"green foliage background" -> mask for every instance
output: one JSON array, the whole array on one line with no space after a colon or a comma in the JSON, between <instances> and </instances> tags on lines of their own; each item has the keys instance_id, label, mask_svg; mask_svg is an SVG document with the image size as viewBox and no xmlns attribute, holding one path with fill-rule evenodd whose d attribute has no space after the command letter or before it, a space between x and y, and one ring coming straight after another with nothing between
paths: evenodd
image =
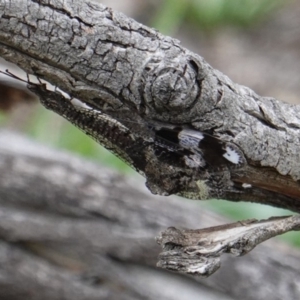
<instances>
[{"instance_id":1,"label":"green foliage background","mask_svg":"<svg viewBox=\"0 0 300 300\"><path fill-rule=\"evenodd\" d=\"M282 6L285 2L281 0L163 0L161 5L154 18L153 23L154 27L158 29L165 34L173 35L182 23L190 23L202 30L209 31L228 25L239 27L247 27L254 26L275 10Z\"/></svg>"}]
</instances>

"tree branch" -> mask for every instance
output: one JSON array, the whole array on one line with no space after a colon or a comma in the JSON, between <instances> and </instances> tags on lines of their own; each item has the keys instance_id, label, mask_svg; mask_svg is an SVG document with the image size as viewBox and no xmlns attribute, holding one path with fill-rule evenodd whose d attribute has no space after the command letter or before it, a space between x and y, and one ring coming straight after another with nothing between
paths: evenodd
<instances>
[{"instance_id":1,"label":"tree branch","mask_svg":"<svg viewBox=\"0 0 300 300\"><path fill-rule=\"evenodd\" d=\"M209 276L219 269L220 265L220 256L225 253L230 253L236 256L244 255L251 251L259 244L271 238L289 231L300 229L300 218L298 214L297 216L271 218L263 221L249 220L220 226L197 230L181 230L171 227L164 231L157 239L158 243L162 246L164 251L160 256L158 266L164 268L194 275Z\"/></svg>"},{"instance_id":2,"label":"tree branch","mask_svg":"<svg viewBox=\"0 0 300 300\"><path fill-rule=\"evenodd\" d=\"M282 103L272 98L258 96L248 88L236 84L206 63L203 58L181 47L178 41L167 37L101 5L89 3L77 3L73 1L36 0L18 1L0 0L0 55L6 59L17 64L27 72L47 81L69 94L70 98L57 90L52 91L42 82L37 83L29 82L29 89L39 96L42 104L70 121L120 157L146 177L146 185L153 193L164 195L176 194L195 199L224 198L235 201L244 200L272 205L300 212L300 170L299 135L300 131L299 106ZM164 248L159 265L165 268L204 275L211 275L220 264L219 257L222 253L231 252L242 254L251 250L259 243L282 232L299 229L299 216L281 219L231 224L220 227L194 231L188 230L169 229L160 235L159 242ZM58 193L59 202L49 210L54 212L63 208L67 216L72 216L71 220L65 221L44 213L33 218L32 211L25 211L26 226L22 226L22 217L17 228L13 219L5 220L15 213L8 208L3 206L3 238L7 241L16 241L32 249L41 249L35 242L60 243L82 241L89 234L90 238L83 245L95 249L103 247L110 256L122 259L149 250L148 242L132 244L131 239L120 234L118 225L101 224L101 231L96 229L94 220L85 222L77 228L72 219L75 215L79 218L97 214L112 221L110 215L90 208L95 203L67 207ZM73 189L79 183L70 175L71 196L76 198L74 192L79 193L79 189ZM39 209L48 203L38 203L31 197L30 208ZM41 182L40 188L49 196L55 189L50 189ZM15 195L9 199L18 202L23 199L13 186ZM80 99L80 106L73 104L73 98ZM52 169L46 176L57 175ZM117 237L110 234L111 230L118 232ZM121 246L121 250L116 248L116 240ZM132 293L131 288L127 298L132 298Z\"/></svg>"},{"instance_id":3,"label":"tree branch","mask_svg":"<svg viewBox=\"0 0 300 300\"><path fill-rule=\"evenodd\" d=\"M132 145L130 149L120 145L102 130L95 135L97 139L146 176L148 188L154 193L165 194L176 194L199 199L216 197L231 200L248 200L300 211L300 191L298 182L300 175L299 107L280 102L272 98L260 97L248 88L238 85L216 70L212 69L201 57L181 47L178 41L165 36L101 5L85 2L40 0L14 1L0 0L0 55L6 59L17 64L26 71L50 82L73 97L77 98L99 111L110 117L135 136L128 142ZM182 152L167 153L170 147L159 149L162 154L157 157L157 144L152 143L154 131L148 128L152 126L187 126L195 131L208 132L221 141L226 149L231 149L243 158L241 165L216 165L206 164L206 171L191 165L198 159L197 155L185 155L179 163L177 158ZM140 149L139 156L135 155L133 149ZM141 149L141 139L148 144ZM118 137L125 134L122 130L117 132ZM89 128L85 131L90 134L93 129ZM80 126L77 122L69 118L70 121ZM134 119L137 125L131 124ZM82 110L77 111L83 116Z\"/></svg>"}]
</instances>

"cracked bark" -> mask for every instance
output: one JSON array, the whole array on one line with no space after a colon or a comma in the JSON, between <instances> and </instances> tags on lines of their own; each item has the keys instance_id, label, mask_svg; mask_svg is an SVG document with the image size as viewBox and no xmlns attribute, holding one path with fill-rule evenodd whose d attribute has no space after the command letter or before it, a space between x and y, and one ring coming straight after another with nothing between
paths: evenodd
<instances>
[{"instance_id":1,"label":"cracked bark","mask_svg":"<svg viewBox=\"0 0 300 300\"><path fill-rule=\"evenodd\" d=\"M286 208L299 212L299 195L300 191L298 181L300 177L299 128L299 107L280 102L273 98L261 97L246 87L237 85L224 75L213 69L199 56L181 47L178 41L161 34L103 6L93 3L83 3L79 5L72 1L16 1L0 0L0 37L1 41L0 56L17 64L30 74L34 74L50 82L69 94L116 118L129 112L132 120L153 120L176 124L187 124L200 131L210 130L217 136L238 146L244 154L248 163L241 168L229 169L230 182L223 189L222 193L214 193L212 187L208 197L221 197L234 201L247 200ZM156 168L144 172L151 192L162 193L176 193L195 198L202 198L203 193L195 191L199 186L187 186L178 191L173 188L178 182L166 183L154 174ZM244 183L253 188L240 188ZM230 183L237 189L233 192L230 187ZM195 182L199 174L190 181ZM185 177L192 177L189 172Z\"/></svg>"},{"instance_id":2,"label":"cracked bark","mask_svg":"<svg viewBox=\"0 0 300 300\"><path fill-rule=\"evenodd\" d=\"M229 200L238 201L242 200L258 202L285 208L299 212L300 208L299 195L300 162L299 143L299 107L280 102L273 98L259 96L246 87L235 84L227 77L211 67L199 56L181 47L178 41L163 35L101 5L89 3L78 3L71 1L16 1L0 0L0 56L15 63L26 71L50 82L62 90L112 117L129 129L128 133L136 134L135 142L143 136L139 127L145 121L153 120L177 125L188 124L191 128L201 131L209 131L220 138L237 146L245 156L246 163L238 168L229 168L224 171L225 185L217 191L218 183L206 182L204 175L182 167L161 164L157 161L149 167L140 167L147 180L147 185L152 192L167 194L175 193L194 198L213 197L223 197ZM139 120L138 129L131 128L128 120ZM64 98L53 92L50 96L62 103ZM178 172L186 181L178 179ZM197 179L202 179L202 185L197 184ZM163 176L165 171L170 176ZM180 189L174 189L180 185Z\"/></svg>"}]
</instances>

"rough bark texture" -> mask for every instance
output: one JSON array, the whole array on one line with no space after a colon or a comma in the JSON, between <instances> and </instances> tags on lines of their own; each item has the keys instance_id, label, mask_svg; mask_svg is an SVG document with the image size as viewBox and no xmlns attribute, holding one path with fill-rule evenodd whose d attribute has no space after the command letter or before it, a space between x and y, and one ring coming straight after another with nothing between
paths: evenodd
<instances>
[{"instance_id":1,"label":"rough bark texture","mask_svg":"<svg viewBox=\"0 0 300 300\"><path fill-rule=\"evenodd\" d=\"M285 233L292 230L299 230L300 226L300 216L295 216L271 218L267 220L258 221L254 219L218 226L203 229L193 230L181 230L174 227L171 227L162 232L157 239L158 243L163 246L163 251L159 257L158 266L169 270L207 277L217 271L221 267L220 258L223 253L230 253L236 256L241 256L246 254L253 250L257 245L277 235Z\"/></svg>"},{"instance_id":2,"label":"rough bark texture","mask_svg":"<svg viewBox=\"0 0 300 300\"><path fill-rule=\"evenodd\" d=\"M223 267L218 273L207 279L201 279L186 277L156 269L155 266L159 248L153 237L164 228L173 225L185 227L199 226L203 227L221 224L224 220L211 213L200 208L197 202L185 201L181 199L153 196L135 179L125 177L94 163L79 159L67 153L61 153L33 143L21 137L2 131L0 135L0 261L0 299L81 299L221 299L268 299L272 300L291 299L299 299L300 295L299 279L300 261L299 254L273 241L260 246L246 256L236 259L228 255L222 258Z\"/></svg>"},{"instance_id":3,"label":"rough bark texture","mask_svg":"<svg viewBox=\"0 0 300 300\"><path fill-rule=\"evenodd\" d=\"M0 0L0 56L17 64L26 71L48 81L70 95L91 106L93 111L76 108L64 95L56 91L49 92L43 84L31 84L30 88L40 96L43 105L63 116L118 154L146 177L148 189L157 194L178 194L193 198L223 197L237 201L244 199L300 211L300 152L300 128L299 107L279 102L275 99L259 96L246 87L237 85L224 75L210 67L201 57L181 47L179 41L167 37L101 5L88 2L44 0ZM200 215L184 203L165 205L146 197L137 187L110 172L98 174L93 165L51 155L46 159L47 150L33 154L13 151L11 140L8 151L2 150L1 163L1 207L0 232L2 239L0 252L3 270L3 297L20 298L26 296L34 299L120 299L120 288L124 299L163 299L165 284L157 283L135 287L144 274L152 278L160 272L152 268L157 253L152 239L159 227L170 225L199 226ZM266 245L263 252L234 263L230 260L225 271L234 270L232 277L221 273L204 284L234 297L248 299L266 299L268 291L276 288L270 299L299 299L297 258L289 258L286 264L273 253ZM160 152L155 151L155 127L162 123L166 126L187 126L189 131L209 133L237 153L243 161L236 166L209 167L205 170L191 166L191 161L178 163L176 155L183 150L160 144ZM250 293L247 286L247 297L243 293L244 283L253 285ZM171 240L179 233L184 236L188 231L174 231ZM164 245L170 246L169 240L162 238ZM275 277L260 277L268 272ZM252 272L255 265L261 273ZM193 159L199 159L202 155L194 155ZM193 291L182 286L180 290ZM181 286L186 282L180 277ZM237 278L243 282L237 286Z\"/></svg>"},{"instance_id":4,"label":"rough bark texture","mask_svg":"<svg viewBox=\"0 0 300 300\"><path fill-rule=\"evenodd\" d=\"M248 88L234 84L230 79L211 67L199 56L181 47L178 41L167 37L103 6L94 3L71 1L16 1L0 0L0 55L10 61L14 62L29 73L34 74L50 82L69 94L96 108L106 112L122 123L120 116L124 117L130 110L130 120L149 121L160 121L170 124L187 124L195 130L212 132L221 139L237 146L248 162L239 168L228 168L221 179L209 180L202 174L194 173L186 168L179 168L186 181L182 182L174 175L180 173L173 165L163 166L161 171L166 172L172 180L166 183L161 176L156 175L158 162L151 167L142 170L147 179L147 184L151 191L158 193L176 193L195 198L218 196L233 200L248 200L288 208L295 211L300 211L300 190L298 181L300 177L299 128L300 128L299 107L279 102L272 98L260 97ZM252 188L243 188L243 183ZM214 192L220 187L221 192ZM201 179L201 185L196 181Z\"/></svg>"}]
</instances>

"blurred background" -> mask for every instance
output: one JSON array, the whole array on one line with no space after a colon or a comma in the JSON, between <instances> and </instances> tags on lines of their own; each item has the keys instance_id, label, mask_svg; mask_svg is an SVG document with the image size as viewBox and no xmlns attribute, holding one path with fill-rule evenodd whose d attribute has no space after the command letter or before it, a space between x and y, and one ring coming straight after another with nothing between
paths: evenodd
<instances>
[{"instance_id":1,"label":"blurred background","mask_svg":"<svg viewBox=\"0 0 300 300\"><path fill-rule=\"evenodd\" d=\"M146 25L157 29L164 34L180 40L183 46L200 55L215 68L226 74L235 82L249 87L259 94L265 96L271 96L286 102L295 103L299 102L300 86L300 1L284 0L162 0L104 0L99 2L125 14ZM0 127L23 133L30 137L50 146L67 150L117 169L121 172L134 176L134 172L122 162L60 117L51 112L45 110L20 82L13 82L4 76L0 76ZM256 204L244 203L233 203L226 201L214 200L212 201L198 201L199 205L205 206L234 220L239 220L249 218L266 218L276 215L287 215L291 212ZM290 233L281 237L290 243L300 246L300 240L297 234ZM8 69L15 74L19 72L15 67L0 59L0 70Z\"/></svg>"}]
</instances>

